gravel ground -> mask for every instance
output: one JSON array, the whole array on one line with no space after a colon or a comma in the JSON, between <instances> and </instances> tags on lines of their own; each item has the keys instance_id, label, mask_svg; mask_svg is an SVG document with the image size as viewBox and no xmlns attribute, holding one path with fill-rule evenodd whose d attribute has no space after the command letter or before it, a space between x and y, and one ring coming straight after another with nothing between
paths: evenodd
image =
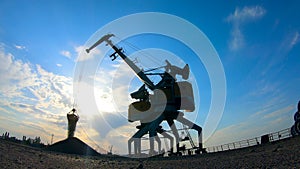
<instances>
[{"instance_id":1,"label":"gravel ground","mask_svg":"<svg viewBox=\"0 0 300 169\"><path fill-rule=\"evenodd\" d=\"M300 137L295 137L268 144L236 150L233 150L224 152L212 153L195 156L172 157L166 158L136 159L132 159L116 157L99 156L95 157L89 157L51 152L41 150L10 142L4 140L0 140L0 168L54 168L52 169L61 168L121 168L119 169L128 168L159 168L163 169L176 168L300 168Z\"/></svg>"}]
</instances>

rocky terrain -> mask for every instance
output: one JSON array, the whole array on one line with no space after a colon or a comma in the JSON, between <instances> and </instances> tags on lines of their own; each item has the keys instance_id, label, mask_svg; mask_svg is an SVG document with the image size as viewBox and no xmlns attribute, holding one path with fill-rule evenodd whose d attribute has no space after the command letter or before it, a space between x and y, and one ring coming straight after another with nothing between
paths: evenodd
<instances>
[{"instance_id":1,"label":"rocky terrain","mask_svg":"<svg viewBox=\"0 0 300 169\"><path fill-rule=\"evenodd\" d=\"M136 159L103 155L97 156L86 156L47 151L18 144L3 140L0 140L0 168L57 168L119 168L121 169L126 168L130 169L131 168L179 168L300 168L300 137L290 138L275 142L241 149L215 153L211 153L194 156L171 157L163 158Z\"/></svg>"}]
</instances>

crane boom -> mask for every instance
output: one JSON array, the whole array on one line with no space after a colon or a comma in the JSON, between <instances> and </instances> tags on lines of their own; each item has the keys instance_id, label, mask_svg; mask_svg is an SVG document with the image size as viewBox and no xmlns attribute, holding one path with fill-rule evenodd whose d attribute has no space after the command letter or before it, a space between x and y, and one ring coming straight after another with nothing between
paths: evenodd
<instances>
[{"instance_id":1,"label":"crane boom","mask_svg":"<svg viewBox=\"0 0 300 169\"><path fill-rule=\"evenodd\" d=\"M155 85L153 83L144 73L141 69L137 66L122 52L122 48L117 48L112 42L109 38L115 35L111 34L107 34L101 38L94 44L90 47L91 48L86 49L87 54L88 53L94 48L98 45L105 41L109 45L110 45L115 52L111 55L109 56L112 57L112 60L115 60L117 56L115 55L117 54L122 58L135 73L143 83L147 85L149 88L149 89L153 90L155 89Z\"/></svg>"},{"instance_id":2,"label":"crane boom","mask_svg":"<svg viewBox=\"0 0 300 169\"><path fill-rule=\"evenodd\" d=\"M87 49L86 50L87 54L88 53L94 48L103 42L108 40L110 37L114 36L114 34L108 34L106 35L101 38L89 48Z\"/></svg>"}]
</instances>

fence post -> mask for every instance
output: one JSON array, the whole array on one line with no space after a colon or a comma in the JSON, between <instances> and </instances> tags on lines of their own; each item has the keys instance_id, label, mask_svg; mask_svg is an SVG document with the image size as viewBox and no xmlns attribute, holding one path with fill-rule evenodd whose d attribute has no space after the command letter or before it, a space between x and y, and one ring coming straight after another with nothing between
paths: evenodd
<instances>
[{"instance_id":1,"label":"fence post","mask_svg":"<svg viewBox=\"0 0 300 169\"><path fill-rule=\"evenodd\" d=\"M235 143L233 143L234 148L235 150Z\"/></svg>"}]
</instances>

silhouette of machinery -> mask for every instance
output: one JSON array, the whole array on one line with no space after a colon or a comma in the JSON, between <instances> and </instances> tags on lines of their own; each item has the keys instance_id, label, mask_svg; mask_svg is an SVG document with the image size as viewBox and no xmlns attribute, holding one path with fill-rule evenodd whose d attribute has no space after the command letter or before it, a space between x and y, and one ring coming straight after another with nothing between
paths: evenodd
<instances>
[{"instance_id":1,"label":"silhouette of machinery","mask_svg":"<svg viewBox=\"0 0 300 169\"><path fill-rule=\"evenodd\" d=\"M295 136L300 135L300 102L299 100L297 107L297 111L294 115L294 121L295 121L293 126L291 128L291 132L292 136Z\"/></svg>"},{"instance_id":2,"label":"silhouette of machinery","mask_svg":"<svg viewBox=\"0 0 300 169\"><path fill-rule=\"evenodd\" d=\"M131 93L131 98L138 100L130 104L128 111L128 122L140 121L141 125L137 126L138 131L128 140L128 147L129 155L131 155L131 147L134 142L134 155L139 156L141 153L141 139L144 135L149 134L149 138L150 146L149 155L155 155L154 146L154 140L158 141L158 153L160 153L161 147L161 141L157 134L159 133L170 140L171 149L169 153L173 153L174 142L173 137L164 130L160 124L164 121L166 121L170 127L175 138L177 153L179 153L180 149L179 144L180 140L177 128L176 129L175 120L185 125L189 129L193 129L197 131L198 135L198 147L193 144L193 147L196 153L204 152L202 144L202 128L185 118L183 112L191 112L195 110L194 99L192 86L187 80L190 72L189 67L187 64L182 69L173 65L166 60L166 65L163 73L157 73L149 71L145 71L141 69L123 53L123 49L113 44L110 38L114 36L113 34L107 34L101 38L93 45L85 51L88 53L95 47L105 41L115 52L109 56L114 61L119 55L135 73L138 78L144 83L136 92ZM161 80L155 85L147 76L160 76ZM176 75L181 76L183 80L177 82ZM153 94L149 94L148 89L152 91ZM189 134L187 139L191 139Z\"/></svg>"},{"instance_id":3,"label":"silhouette of machinery","mask_svg":"<svg viewBox=\"0 0 300 169\"><path fill-rule=\"evenodd\" d=\"M76 109L74 108L69 112L67 113L68 125L68 138L74 137L74 134L76 129L76 125L79 119L79 115L76 113Z\"/></svg>"}]
</instances>

